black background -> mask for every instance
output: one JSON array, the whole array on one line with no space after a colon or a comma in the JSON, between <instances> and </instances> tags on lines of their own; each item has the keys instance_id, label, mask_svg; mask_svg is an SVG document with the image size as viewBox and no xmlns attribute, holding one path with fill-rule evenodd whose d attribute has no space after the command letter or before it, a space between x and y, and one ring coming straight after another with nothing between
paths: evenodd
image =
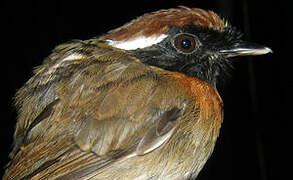
<instances>
[{"instance_id":1,"label":"black background","mask_svg":"<svg viewBox=\"0 0 293 180\"><path fill-rule=\"evenodd\" d=\"M291 41L292 18L290 1L283 3L275 1L215 0L190 0L154 1L150 0L112 1L60 1L54 0L48 1L27 0L23 1L2 1L0 5L1 27L1 76L1 87L2 91L1 100L1 162L0 167L3 174L5 164L9 162L8 155L11 149L13 133L16 121L16 114L12 99L16 90L22 86L32 75L32 68L41 64L43 58L49 55L51 50L57 45L72 39L88 39L120 26L132 19L144 13L183 5L190 7L195 7L212 10L219 14L240 30L245 33L244 39L270 46L275 53L262 56L241 58L235 62L235 68L232 78L226 83L225 87L219 90L225 104L225 118L214 153L198 177L200 180L223 179L257 179L262 180L283 179L291 164L286 163L290 156L289 148L292 144L291 129L292 111L291 107L293 84L290 65L292 48Z\"/></svg>"}]
</instances>

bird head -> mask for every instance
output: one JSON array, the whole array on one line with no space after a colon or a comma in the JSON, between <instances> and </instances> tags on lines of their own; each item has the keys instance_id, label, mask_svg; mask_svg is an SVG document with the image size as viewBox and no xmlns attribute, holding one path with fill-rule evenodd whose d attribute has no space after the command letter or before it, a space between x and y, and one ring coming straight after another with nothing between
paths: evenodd
<instances>
[{"instance_id":1,"label":"bird head","mask_svg":"<svg viewBox=\"0 0 293 180\"><path fill-rule=\"evenodd\" d=\"M170 71L180 72L188 76L196 77L207 82L215 87L217 82L221 76L225 74L231 65L230 57L249 55L259 55L273 52L269 48L241 40L241 35L238 31L212 11L207 11L196 8L181 7L174 9L162 10L144 15L128 23L121 27L111 31L101 38L110 45L116 48L124 49L137 58L143 63Z\"/></svg>"}]
</instances>

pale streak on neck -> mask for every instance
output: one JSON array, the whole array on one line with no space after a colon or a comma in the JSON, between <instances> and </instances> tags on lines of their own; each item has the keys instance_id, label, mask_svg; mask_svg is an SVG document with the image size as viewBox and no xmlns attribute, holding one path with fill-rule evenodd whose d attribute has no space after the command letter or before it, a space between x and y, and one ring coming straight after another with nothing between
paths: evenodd
<instances>
[{"instance_id":1,"label":"pale streak on neck","mask_svg":"<svg viewBox=\"0 0 293 180\"><path fill-rule=\"evenodd\" d=\"M149 47L155 44L157 44L164 40L168 35L164 34L159 35L161 36L155 37L150 37L140 36L136 38L128 40L117 41L109 39L106 40L108 43L110 45L117 48L127 50L132 50L141 49L147 47Z\"/></svg>"}]
</instances>

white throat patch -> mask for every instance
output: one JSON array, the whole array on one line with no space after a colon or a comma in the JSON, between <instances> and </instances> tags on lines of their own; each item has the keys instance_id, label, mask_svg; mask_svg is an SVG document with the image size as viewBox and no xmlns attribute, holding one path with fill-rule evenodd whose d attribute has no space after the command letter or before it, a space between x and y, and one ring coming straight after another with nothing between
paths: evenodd
<instances>
[{"instance_id":1,"label":"white throat patch","mask_svg":"<svg viewBox=\"0 0 293 180\"><path fill-rule=\"evenodd\" d=\"M169 35L163 34L157 37L149 37L141 36L134 39L123 41L115 41L110 39L106 40L108 43L110 45L117 48L127 50L134 50L136 49L148 47L158 43L165 39L165 38Z\"/></svg>"}]
</instances>

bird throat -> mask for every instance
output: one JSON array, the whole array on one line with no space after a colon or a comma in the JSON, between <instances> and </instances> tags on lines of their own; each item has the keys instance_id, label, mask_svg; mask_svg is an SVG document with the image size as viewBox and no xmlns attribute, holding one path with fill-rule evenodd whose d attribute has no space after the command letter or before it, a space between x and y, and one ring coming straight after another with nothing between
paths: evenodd
<instances>
[{"instance_id":1,"label":"bird throat","mask_svg":"<svg viewBox=\"0 0 293 180\"><path fill-rule=\"evenodd\" d=\"M157 48L149 47L151 48L138 49L133 51L129 51L131 55L139 59L143 63L148 65L153 66L169 71L174 72L178 72L190 77L195 77L201 80L206 82L215 88L219 84L224 84L225 79L230 76L230 69L232 69L232 65L230 61L226 59L212 59L208 57L202 58L189 63L185 63L189 61L184 59L183 61L177 60L178 58L171 57L172 55L170 51L170 57L165 55Z\"/></svg>"}]
</instances>

